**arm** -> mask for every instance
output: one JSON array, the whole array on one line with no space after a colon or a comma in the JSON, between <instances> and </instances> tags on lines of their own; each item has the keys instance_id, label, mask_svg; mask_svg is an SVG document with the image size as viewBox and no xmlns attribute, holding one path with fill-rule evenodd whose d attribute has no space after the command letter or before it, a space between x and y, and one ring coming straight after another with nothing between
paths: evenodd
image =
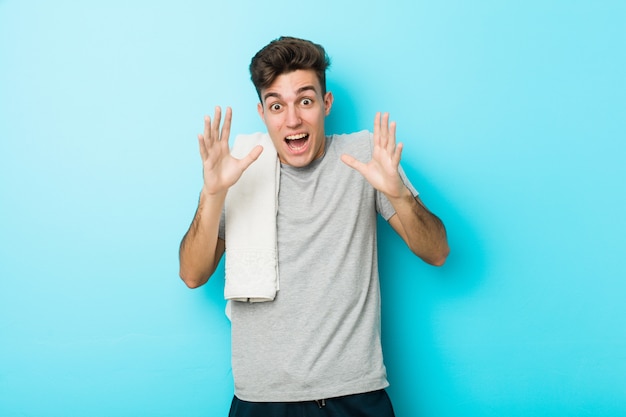
<instances>
[{"instance_id":1,"label":"arm","mask_svg":"<svg viewBox=\"0 0 626 417\"><path fill-rule=\"evenodd\" d=\"M209 117L205 117L204 134L198 136L200 152L203 163L203 172L204 182L195 216L187 232L183 238L179 250L180 276L187 286L191 288L196 288L206 283L217 267L225 248L225 242L218 238L220 217L228 189L240 178L242 174L258 157L262 151L262 147L258 146L252 149L248 155L240 160L232 157L228 145L232 115L231 109L227 108L222 129L220 130L221 109L217 107L215 111L213 123Z\"/></svg>"},{"instance_id":2,"label":"arm","mask_svg":"<svg viewBox=\"0 0 626 417\"><path fill-rule=\"evenodd\" d=\"M427 263L436 266L441 266L445 263L449 250L445 228L441 220L427 209L418 197L414 197L407 188L407 195L391 202L397 212L389 219L389 223L393 228L402 238L411 250L414 253Z\"/></svg>"},{"instance_id":3,"label":"arm","mask_svg":"<svg viewBox=\"0 0 626 417\"><path fill-rule=\"evenodd\" d=\"M225 244L223 240L218 238L220 216L225 199L218 196L207 195L203 188L194 218L187 232L180 243L179 258L180 267L179 274L181 278L189 288L196 288L206 283L215 270L225 250Z\"/></svg>"},{"instance_id":4,"label":"arm","mask_svg":"<svg viewBox=\"0 0 626 417\"><path fill-rule=\"evenodd\" d=\"M396 126L395 122L389 123L388 113L382 116L377 112L374 124L374 147L371 161L367 163L360 162L350 155L342 155L341 159L346 164L361 173L371 185L386 196L394 208L396 213L388 220L392 227L398 233L413 252L427 263L438 266L443 265L449 252L445 228L442 222L424 206L420 199L413 196L411 192L404 184L398 170L403 146L401 142L396 145L395 134Z\"/></svg>"}]
</instances>

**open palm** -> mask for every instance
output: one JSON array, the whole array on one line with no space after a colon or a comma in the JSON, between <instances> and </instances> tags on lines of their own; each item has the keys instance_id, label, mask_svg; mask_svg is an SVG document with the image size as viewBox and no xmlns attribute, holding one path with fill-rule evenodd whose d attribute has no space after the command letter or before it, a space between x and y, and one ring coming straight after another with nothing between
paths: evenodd
<instances>
[{"instance_id":1,"label":"open palm","mask_svg":"<svg viewBox=\"0 0 626 417\"><path fill-rule=\"evenodd\" d=\"M357 171L376 189L391 198L400 196L404 188L404 185L398 171L403 146L402 143L396 144L396 126L395 122L389 123L389 113L384 113L381 117L381 113L376 113L374 122L373 145L372 159L366 163L359 161L351 155L342 155L341 159L346 164Z\"/></svg>"},{"instance_id":2,"label":"open palm","mask_svg":"<svg viewBox=\"0 0 626 417\"><path fill-rule=\"evenodd\" d=\"M228 140L230 134L230 130L232 117L232 109L227 106L223 125L220 131L221 113L221 108L216 106L213 121L207 115L205 118L204 133L198 135L199 147L203 165L204 189L206 193L213 195L219 194L227 192L228 188L235 184L245 170L258 158L261 153L263 148L260 146L253 148L248 155L241 159L234 158L230 152Z\"/></svg>"}]
</instances>

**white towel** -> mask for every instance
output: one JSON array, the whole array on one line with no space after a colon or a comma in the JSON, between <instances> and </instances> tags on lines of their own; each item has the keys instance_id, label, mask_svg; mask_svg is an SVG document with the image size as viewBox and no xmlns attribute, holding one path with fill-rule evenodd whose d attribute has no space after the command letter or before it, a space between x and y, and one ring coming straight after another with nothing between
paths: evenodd
<instances>
[{"instance_id":1,"label":"white towel","mask_svg":"<svg viewBox=\"0 0 626 417\"><path fill-rule=\"evenodd\" d=\"M268 134L258 133L250 135L240 135L236 137L231 153L236 158L243 158L257 145L262 145L264 149L258 159L244 172L239 180L228 191L225 203L225 233L226 247L225 286L224 295L227 300L257 302L270 301L274 299L279 288L276 220L280 171L280 165L275 148Z\"/></svg>"}]
</instances>

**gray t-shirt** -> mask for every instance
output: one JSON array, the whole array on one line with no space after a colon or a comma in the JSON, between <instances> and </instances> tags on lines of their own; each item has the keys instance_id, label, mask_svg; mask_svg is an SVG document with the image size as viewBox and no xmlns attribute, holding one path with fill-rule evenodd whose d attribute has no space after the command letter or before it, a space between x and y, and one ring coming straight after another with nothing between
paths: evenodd
<instances>
[{"instance_id":1,"label":"gray t-shirt","mask_svg":"<svg viewBox=\"0 0 626 417\"><path fill-rule=\"evenodd\" d=\"M273 302L255 303L232 302L232 363L236 396L245 401L272 402L305 401L372 391L388 387L380 340L380 297L376 241L376 212L387 220L395 213L391 204L358 173L340 160L342 154L347 153L364 162L371 160L372 136L367 130L355 134L327 136L324 156L301 169L286 165L281 166L279 199L277 219L280 290ZM418 194L403 175L403 179L414 195Z\"/></svg>"}]
</instances>

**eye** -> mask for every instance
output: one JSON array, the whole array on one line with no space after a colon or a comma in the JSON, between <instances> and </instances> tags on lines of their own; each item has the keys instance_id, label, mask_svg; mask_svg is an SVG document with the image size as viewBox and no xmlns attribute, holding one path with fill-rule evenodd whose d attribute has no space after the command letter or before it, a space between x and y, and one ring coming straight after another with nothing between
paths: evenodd
<instances>
[{"instance_id":1,"label":"eye","mask_svg":"<svg viewBox=\"0 0 626 417\"><path fill-rule=\"evenodd\" d=\"M301 104L305 106L308 106L312 104L312 100L308 98L305 98L301 100Z\"/></svg>"},{"instance_id":2,"label":"eye","mask_svg":"<svg viewBox=\"0 0 626 417\"><path fill-rule=\"evenodd\" d=\"M274 103L269 106L270 110L275 111L279 111L282 107L279 103Z\"/></svg>"}]
</instances>

